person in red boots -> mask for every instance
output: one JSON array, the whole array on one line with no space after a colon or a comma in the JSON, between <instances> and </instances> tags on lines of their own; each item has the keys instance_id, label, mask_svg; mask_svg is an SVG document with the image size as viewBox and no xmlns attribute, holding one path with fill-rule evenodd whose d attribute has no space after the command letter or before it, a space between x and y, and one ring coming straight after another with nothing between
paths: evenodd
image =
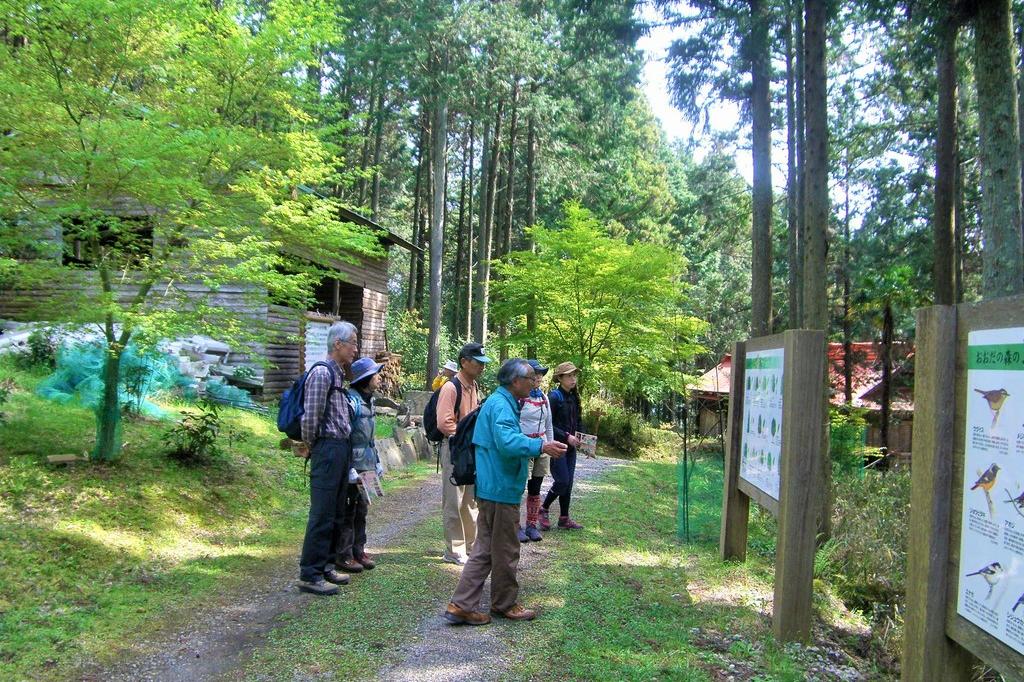
<instances>
[{"instance_id":1,"label":"person in red boots","mask_svg":"<svg viewBox=\"0 0 1024 682\"><path fill-rule=\"evenodd\" d=\"M520 400L520 425L524 434L532 438L543 438L545 442L554 441L554 436L551 405L541 388L544 377L549 370L534 358L527 361L534 370L534 382L529 396ZM545 476L550 472L551 459L548 455L542 454L531 462L530 477L527 482L526 523L520 526L518 533L520 542L541 541L543 537L538 529L541 500L541 487Z\"/></svg>"},{"instance_id":2,"label":"person in red boots","mask_svg":"<svg viewBox=\"0 0 1024 682\"><path fill-rule=\"evenodd\" d=\"M551 474L554 481L541 507L540 514L541 530L547 530L551 528L549 509L556 499L559 504L559 513L558 528L570 530L583 528L569 516L569 509L576 465L578 440L575 435L579 431L582 420L581 405L577 388L578 368L571 362L564 362L555 367L554 378L557 386L549 392L548 397L552 412L554 434L555 440L565 443L568 447L565 457L551 463Z\"/></svg>"}]
</instances>

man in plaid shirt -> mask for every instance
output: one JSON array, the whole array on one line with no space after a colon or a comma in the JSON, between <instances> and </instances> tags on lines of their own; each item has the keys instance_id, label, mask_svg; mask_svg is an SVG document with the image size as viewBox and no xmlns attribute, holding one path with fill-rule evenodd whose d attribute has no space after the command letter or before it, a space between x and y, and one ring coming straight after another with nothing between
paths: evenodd
<instances>
[{"instance_id":1,"label":"man in plaid shirt","mask_svg":"<svg viewBox=\"0 0 1024 682\"><path fill-rule=\"evenodd\" d=\"M333 324L328 332L327 344L329 370L323 366L314 367L307 375L304 392L304 413L300 422L304 447L308 448L310 463L310 511L300 561L300 590L321 595L332 595L338 592L336 585L349 583L349 576L334 569L330 552L333 527L344 511L351 457L349 405L344 390L345 367L350 366L358 351L357 329L351 323L342 321Z\"/></svg>"}]
</instances>

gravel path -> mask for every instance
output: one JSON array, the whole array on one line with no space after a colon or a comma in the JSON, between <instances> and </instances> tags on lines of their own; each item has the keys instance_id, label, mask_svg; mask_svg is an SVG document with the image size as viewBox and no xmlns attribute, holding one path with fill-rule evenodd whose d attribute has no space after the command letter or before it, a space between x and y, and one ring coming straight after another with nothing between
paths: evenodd
<instances>
[{"instance_id":1,"label":"gravel path","mask_svg":"<svg viewBox=\"0 0 1024 682\"><path fill-rule=\"evenodd\" d=\"M129 659L111 668L89 665L77 676L80 680L130 682L142 681L167 682L213 680L239 666L260 646L282 616L301 611L309 600L318 598L296 590L298 545L295 556L274 566L270 571L251 576L225 596L214 600L200 611L188 615L184 624L133 645L133 653ZM440 508L440 479L432 476L421 484L400 490L377 501L370 507L369 522L373 530L369 552L378 551L400 542L405 530L438 513Z\"/></svg>"},{"instance_id":2,"label":"gravel path","mask_svg":"<svg viewBox=\"0 0 1024 682\"><path fill-rule=\"evenodd\" d=\"M513 637L521 636L523 625L496 618L490 625L480 627L452 626L441 616L451 595L439 595L434 610L423 619L405 645L395 653L395 661L380 672L379 679L387 681L418 682L438 682L444 680L492 681L501 679L520 661L508 643ZM573 498L586 494L593 486L589 483L613 468L624 465L625 461L606 458L598 458L593 460L580 459L577 467ZM528 543L522 547L519 569L520 584L528 585L536 570L558 546L555 542ZM483 610L489 610L489 585L484 588ZM560 531L551 531L545 535L550 536Z\"/></svg>"},{"instance_id":3,"label":"gravel path","mask_svg":"<svg viewBox=\"0 0 1024 682\"><path fill-rule=\"evenodd\" d=\"M84 666L76 677L82 681L161 682L216 680L237 669L259 648L282 617L300 612L313 597L295 590L297 556L249 577L224 596L210 601L198 612L179 614L182 624L168 626L165 630L134 644L127 659L109 668L92 663ZM508 642L523 626L498 619L489 627L451 627L441 615L451 595L440 595L402 647L393 652L378 679L407 681L461 680L499 680L518 662ZM400 544L405 530L440 512L440 480L433 476L420 484L395 493L370 506L371 553ZM579 461L574 496L587 494L591 481L613 468L626 464L620 460L602 458ZM519 568L521 583L528 584L535 571L558 546L554 541L524 545ZM483 609L488 609L489 588L485 588Z\"/></svg>"}]
</instances>

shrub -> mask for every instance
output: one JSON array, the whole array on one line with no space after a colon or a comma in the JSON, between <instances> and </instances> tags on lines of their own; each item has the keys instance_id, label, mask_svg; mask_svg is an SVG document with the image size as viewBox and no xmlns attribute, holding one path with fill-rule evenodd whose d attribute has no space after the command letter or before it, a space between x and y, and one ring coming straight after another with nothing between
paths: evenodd
<instances>
[{"instance_id":1,"label":"shrub","mask_svg":"<svg viewBox=\"0 0 1024 682\"><path fill-rule=\"evenodd\" d=\"M597 395L586 400L583 409L583 431L590 433L597 433L599 445L608 445L630 456L638 455L640 449L652 445L654 441L651 427L647 425L641 416L619 405L606 401ZM596 416L600 411L601 417Z\"/></svg>"},{"instance_id":2,"label":"shrub","mask_svg":"<svg viewBox=\"0 0 1024 682\"><path fill-rule=\"evenodd\" d=\"M52 370L56 367L58 346L55 329L37 328L31 332L27 340L27 348L16 356L17 364L23 369L31 369L40 368Z\"/></svg>"},{"instance_id":3,"label":"shrub","mask_svg":"<svg viewBox=\"0 0 1024 682\"><path fill-rule=\"evenodd\" d=\"M887 472L866 471L862 474L840 474L834 479L835 501L833 512L833 538L820 550L815 567L816 574L829 579L849 606L859 609L869 616L884 648L891 651L898 651L905 599L906 564L910 491L910 471L901 469Z\"/></svg>"},{"instance_id":4,"label":"shrub","mask_svg":"<svg viewBox=\"0 0 1024 682\"><path fill-rule=\"evenodd\" d=\"M215 403L203 401L199 406L199 412L187 414L182 420L164 434L163 441L169 448L167 452L169 457L185 464L194 465L207 464L221 457L223 453L218 442L222 426L219 409Z\"/></svg>"},{"instance_id":5,"label":"shrub","mask_svg":"<svg viewBox=\"0 0 1024 682\"><path fill-rule=\"evenodd\" d=\"M0 407L2 407L9 399L13 389L13 383L9 378L8 380L0 381ZM6 422L6 413L0 411L0 426Z\"/></svg>"},{"instance_id":6,"label":"shrub","mask_svg":"<svg viewBox=\"0 0 1024 682\"><path fill-rule=\"evenodd\" d=\"M865 417L866 411L861 409L843 406L838 408L834 407L830 409L830 452L832 461L838 471L849 473L860 469L864 463L864 458L868 451L865 445L865 437L867 429L867 423Z\"/></svg>"}]
</instances>

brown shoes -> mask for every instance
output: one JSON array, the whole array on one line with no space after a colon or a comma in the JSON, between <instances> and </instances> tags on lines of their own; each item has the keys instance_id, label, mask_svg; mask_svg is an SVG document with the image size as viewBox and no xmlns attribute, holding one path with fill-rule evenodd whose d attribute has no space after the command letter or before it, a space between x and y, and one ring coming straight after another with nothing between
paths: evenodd
<instances>
[{"instance_id":1,"label":"brown shoes","mask_svg":"<svg viewBox=\"0 0 1024 682\"><path fill-rule=\"evenodd\" d=\"M536 618L536 611L528 609L517 603L508 610L503 612L499 610L491 609L491 613L494 615L517 621L529 621Z\"/></svg>"},{"instance_id":2,"label":"brown shoes","mask_svg":"<svg viewBox=\"0 0 1024 682\"><path fill-rule=\"evenodd\" d=\"M355 556L355 561L359 563L365 570L370 570L374 568L376 564L375 563L370 555L364 553L356 558Z\"/></svg>"},{"instance_id":3,"label":"brown shoes","mask_svg":"<svg viewBox=\"0 0 1024 682\"><path fill-rule=\"evenodd\" d=\"M487 624L491 622L491 617L484 613L464 610L458 607L453 603L449 603L444 616L447 621L454 625L471 625L475 626Z\"/></svg>"},{"instance_id":4,"label":"brown shoes","mask_svg":"<svg viewBox=\"0 0 1024 682\"><path fill-rule=\"evenodd\" d=\"M356 574L360 573L364 570L364 566L356 560L351 558L337 564L337 568L351 574Z\"/></svg>"}]
</instances>

